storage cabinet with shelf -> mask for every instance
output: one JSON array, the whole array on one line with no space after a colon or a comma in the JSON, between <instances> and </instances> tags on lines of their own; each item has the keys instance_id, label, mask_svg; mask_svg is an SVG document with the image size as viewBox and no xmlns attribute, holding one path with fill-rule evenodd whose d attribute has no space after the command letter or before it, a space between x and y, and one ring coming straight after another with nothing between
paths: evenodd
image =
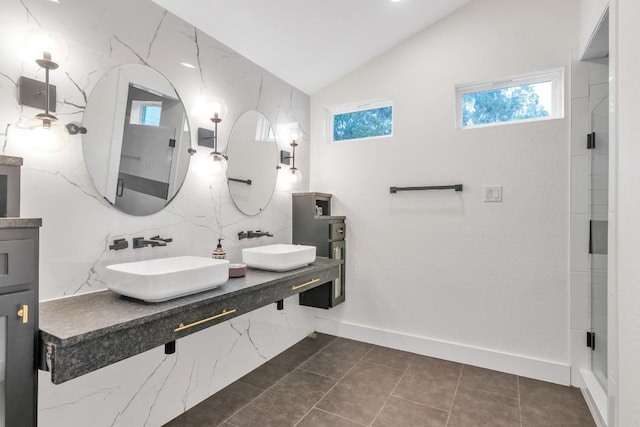
<instances>
[{"instance_id":1,"label":"storage cabinet with shelf","mask_svg":"<svg viewBox=\"0 0 640 427\"><path fill-rule=\"evenodd\" d=\"M310 290L300 293L299 299L300 305L329 309L345 301L345 236L346 232L344 216L333 216L331 210L331 194L311 192L311 193L293 193L292 232L292 240L294 244L300 244L316 246L318 256L341 260L339 277L330 282L325 283Z\"/></svg>"}]
</instances>

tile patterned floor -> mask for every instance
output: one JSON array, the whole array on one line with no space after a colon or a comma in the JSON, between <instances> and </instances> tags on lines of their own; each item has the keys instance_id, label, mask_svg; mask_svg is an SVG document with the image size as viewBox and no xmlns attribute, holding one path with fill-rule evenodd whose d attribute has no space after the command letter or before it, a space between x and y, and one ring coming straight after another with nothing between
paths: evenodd
<instances>
[{"instance_id":1,"label":"tile patterned floor","mask_svg":"<svg viewBox=\"0 0 640 427\"><path fill-rule=\"evenodd\" d=\"M595 427L580 390L498 372L321 334L316 334L302 341L170 422L164 427L206 427L211 426L234 427L359 427L363 426L450 427Z\"/></svg>"}]
</instances>

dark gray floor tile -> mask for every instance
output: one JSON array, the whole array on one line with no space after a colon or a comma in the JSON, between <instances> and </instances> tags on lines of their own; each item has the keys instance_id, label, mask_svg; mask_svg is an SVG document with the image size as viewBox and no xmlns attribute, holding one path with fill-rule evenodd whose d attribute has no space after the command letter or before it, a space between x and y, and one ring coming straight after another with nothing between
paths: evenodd
<instances>
[{"instance_id":1,"label":"dark gray floor tile","mask_svg":"<svg viewBox=\"0 0 640 427\"><path fill-rule=\"evenodd\" d=\"M521 377L519 381L522 410L523 425L532 426L591 426L595 425L584 399L579 389Z\"/></svg>"},{"instance_id":2,"label":"dark gray floor tile","mask_svg":"<svg viewBox=\"0 0 640 427\"><path fill-rule=\"evenodd\" d=\"M296 427L360 427L362 425L329 413L314 408Z\"/></svg>"},{"instance_id":3,"label":"dark gray floor tile","mask_svg":"<svg viewBox=\"0 0 640 427\"><path fill-rule=\"evenodd\" d=\"M582 395L579 389L571 387L546 382L527 378L519 377L519 384L521 404L534 407L546 407L556 405L565 406L571 403L586 404Z\"/></svg>"},{"instance_id":4,"label":"dark gray floor tile","mask_svg":"<svg viewBox=\"0 0 640 427\"><path fill-rule=\"evenodd\" d=\"M460 386L457 390L451 411L448 427L473 427L477 426L496 427L520 427L520 418L519 403L517 399L512 398L497 394L485 392L477 389L473 389Z\"/></svg>"},{"instance_id":5,"label":"dark gray floor tile","mask_svg":"<svg viewBox=\"0 0 640 427\"><path fill-rule=\"evenodd\" d=\"M570 407L560 411L543 407L535 407L521 406L522 427L595 427L596 425L587 407L583 408Z\"/></svg>"},{"instance_id":6,"label":"dark gray floor tile","mask_svg":"<svg viewBox=\"0 0 640 427\"><path fill-rule=\"evenodd\" d=\"M391 397L385 405L373 424L374 427L395 427L400 426L423 427L443 427L447 424L448 412L436 409L420 404L402 399Z\"/></svg>"},{"instance_id":7,"label":"dark gray floor tile","mask_svg":"<svg viewBox=\"0 0 640 427\"><path fill-rule=\"evenodd\" d=\"M361 362L320 402L315 406L320 409L363 424L371 423L386 401L401 377L403 372L398 370L379 365Z\"/></svg>"},{"instance_id":8,"label":"dark gray floor tile","mask_svg":"<svg viewBox=\"0 0 640 427\"><path fill-rule=\"evenodd\" d=\"M339 338L331 343L301 366L301 368L313 372L333 378L340 379L350 371L353 367L359 361L374 347L370 344Z\"/></svg>"},{"instance_id":9,"label":"dark gray floor tile","mask_svg":"<svg viewBox=\"0 0 640 427\"><path fill-rule=\"evenodd\" d=\"M239 381L246 383L265 390L270 387L294 369L335 340L335 337L323 334L316 334L316 337L307 337L254 370L243 377Z\"/></svg>"},{"instance_id":10,"label":"dark gray floor tile","mask_svg":"<svg viewBox=\"0 0 640 427\"><path fill-rule=\"evenodd\" d=\"M417 356L412 363L394 392L394 396L426 405L438 409L449 411L459 379L462 368L461 364L423 356Z\"/></svg>"},{"instance_id":11,"label":"dark gray floor tile","mask_svg":"<svg viewBox=\"0 0 640 427\"><path fill-rule=\"evenodd\" d=\"M467 387L504 395L513 398L519 398L518 393L518 380L517 376L487 369L466 365L463 368L460 381L460 385Z\"/></svg>"},{"instance_id":12,"label":"dark gray floor tile","mask_svg":"<svg viewBox=\"0 0 640 427\"><path fill-rule=\"evenodd\" d=\"M254 399L263 391L250 385L237 382L234 382L207 399L192 408L166 425L168 427L185 427L216 426L218 425Z\"/></svg>"},{"instance_id":13,"label":"dark gray floor tile","mask_svg":"<svg viewBox=\"0 0 640 427\"><path fill-rule=\"evenodd\" d=\"M326 377L302 370L295 370L289 375L232 417L229 422L238 427L268 427L272 426L277 427L293 426L334 386L337 381Z\"/></svg>"},{"instance_id":14,"label":"dark gray floor tile","mask_svg":"<svg viewBox=\"0 0 640 427\"><path fill-rule=\"evenodd\" d=\"M367 355L364 360L365 361L382 365L403 371L407 369L416 356L415 354L389 348L374 346L372 350Z\"/></svg>"}]
</instances>

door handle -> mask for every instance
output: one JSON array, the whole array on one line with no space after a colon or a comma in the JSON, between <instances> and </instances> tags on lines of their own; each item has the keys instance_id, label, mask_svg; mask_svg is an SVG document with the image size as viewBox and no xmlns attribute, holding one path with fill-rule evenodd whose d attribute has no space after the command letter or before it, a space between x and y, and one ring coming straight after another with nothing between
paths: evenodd
<instances>
[{"instance_id":1,"label":"door handle","mask_svg":"<svg viewBox=\"0 0 640 427\"><path fill-rule=\"evenodd\" d=\"M117 182L117 187L116 196L118 197L122 197L123 195L124 184L124 180L121 178L119 178Z\"/></svg>"},{"instance_id":2,"label":"door handle","mask_svg":"<svg viewBox=\"0 0 640 427\"><path fill-rule=\"evenodd\" d=\"M29 309L28 305L22 305L19 309L17 313L17 316L22 318L22 323L26 325L29 321Z\"/></svg>"}]
</instances>

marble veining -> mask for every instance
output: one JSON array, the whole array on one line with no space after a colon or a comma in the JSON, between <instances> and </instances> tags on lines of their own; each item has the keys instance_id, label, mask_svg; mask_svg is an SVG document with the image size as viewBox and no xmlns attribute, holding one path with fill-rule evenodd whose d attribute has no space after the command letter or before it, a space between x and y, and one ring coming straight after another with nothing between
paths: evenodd
<instances>
[{"instance_id":1,"label":"marble veining","mask_svg":"<svg viewBox=\"0 0 640 427\"><path fill-rule=\"evenodd\" d=\"M309 127L309 97L198 30L147 0L66 0L60 3L31 0L4 0L0 31L0 133L3 139L0 154L25 158L21 176L21 215L42 219L40 250L40 297L46 300L105 289L104 268L110 264L179 255L209 256L218 237L223 237L229 260L239 262L241 248L255 245L291 242L291 192L305 190L306 181L291 189L280 178L270 205L257 217L246 217L235 208L223 178L199 176L191 169L179 193L166 209L149 217L131 217L112 208L95 190L83 161L80 135L70 136L68 146L59 153L46 154L32 151L22 123L42 111L17 104L16 86L20 76L44 80L44 72L33 63L20 58L16 48L29 28L40 26L57 31L68 43L69 55L51 75L51 82L58 87L57 116L64 122L82 122L84 110L95 83L112 68L125 63L143 63L157 69L173 83L187 109L190 129L211 126L208 119L191 112L207 98L223 97L230 111L221 124L219 142L223 150L234 121L246 110L256 108L268 118L277 130L278 125L297 122L307 136ZM283 313L266 307L233 319L234 330L228 321L183 339L176 355L166 356L161 349L152 350L58 386L52 385L47 373L40 372L39 423L41 427L79 425L104 426L161 425L306 336L314 329L313 316L294 299L287 303ZM108 246L115 238L147 237L158 234L175 239L168 247L109 251ZM237 232L244 229L269 229L275 237L254 242L236 241ZM301 170L308 171L308 146L303 143L296 152ZM209 154L199 149L194 161ZM195 69L184 68L179 62L194 64ZM279 149L287 149L288 141L280 141ZM197 137L192 131L193 146Z\"/></svg>"}]
</instances>

